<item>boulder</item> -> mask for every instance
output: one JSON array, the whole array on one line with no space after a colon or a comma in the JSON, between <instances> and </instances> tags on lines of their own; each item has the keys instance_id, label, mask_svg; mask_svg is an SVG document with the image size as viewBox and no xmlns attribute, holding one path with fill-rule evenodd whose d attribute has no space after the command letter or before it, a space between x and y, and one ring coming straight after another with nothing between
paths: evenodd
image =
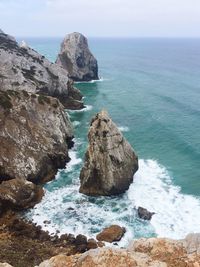
<instances>
[{"instance_id":1,"label":"boulder","mask_svg":"<svg viewBox=\"0 0 200 267\"><path fill-rule=\"evenodd\" d=\"M63 107L57 99L41 95L27 93L26 91L16 91L8 90L6 91L0 91L0 177L0 182L5 180L16 179L23 179L31 181L34 183L42 183L53 179L59 168L64 168L67 162L70 160L68 154L68 142L71 146L71 140L73 137L72 126Z\"/></svg>"},{"instance_id":2,"label":"boulder","mask_svg":"<svg viewBox=\"0 0 200 267\"><path fill-rule=\"evenodd\" d=\"M10 264L6 263L0 263L0 267L12 267Z\"/></svg>"},{"instance_id":3,"label":"boulder","mask_svg":"<svg viewBox=\"0 0 200 267\"><path fill-rule=\"evenodd\" d=\"M1 90L13 90L20 91L24 90L28 92L52 96L58 98L66 108L75 109L82 109L84 106L81 100L82 96L79 90L74 88L68 76L68 72L56 64L52 63L43 56L38 53L26 45L19 45L14 38L0 31L0 86Z\"/></svg>"},{"instance_id":4,"label":"boulder","mask_svg":"<svg viewBox=\"0 0 200 267\"><path fill-rule=\"evenodd\" d=\"M75 81L88 81L100 79L98 77L98 68L97 61L92 54L89 49L88 44L86 37L79 33L75 32L74 33L68 34L64 39L61 45L60 53L59 53L57 58L56 63L64 68L68 73L70 78Z\"/></svg>"},{"instance_id":5,"label":"boulder","mask_svg":"<svg viewBox=\"0 0 200 267\"><path fill-rule=\"evenodd\" d=\"M26 209L32 207L41 200L41 199L43 195L43 189L40 187L34 184L33 183L23 179L14 179L7 181L3 181L0 185L0 198L1 208L3 211L9 208L17 210L21 210Z\"/></svg>"},{"instance_id":6,"label":"boulder","mask_svg":"<svg viewBox=\"0 0 200 267\"><path fill-rule=\"evenodd\" d=\"M103 195L115 195L123 193L128 189L133 180L133 176L138 169L138 159L130 144L126 140L116 126L112 121L107 112L103 110L92 119L88 135L89 142L89 146L85 155L85 162L80 174L80 182L81 180L80 192L85 194L94 196Z\"/></svg>"},{"instance_id":7,"label":"boulder","mask_svg":"<svg viewBox=\"0 0 200 267\"><path fill-rule=\"evenodd\" d=\"M103 231L96 236L96 239L99 241L103 241L111 243L114 242L120 241L121 239L124 235L126 231L127 230L123 227L121 227L117 225L113 225L104 229L103 230Z\"/></svg>"},{"instance_id":8,"label":"boulder","mask_svg":"<svg viewBox=\"0 0 200 267\"><path fill-rule=\"evenodd\" d=\"M156 213L153 212L149 212L147 209L140 207L138 207L137 211L138 215L138 217L144 220L151 220L152 216Z\"/></svg>"},{"instance_id":9,"label":"boulder","mask_svg":"<svg viewBox=\"0 0 200 267\"><path fill-rule=\"evenodd\" d=\"M182 240L175 240L160 238L153 238L147 239L143 238L132 242L128 248L126 249L111 248L107 247L90 250L82 254L78 254L70 256L68 256L61 254L41 263L38 267L81 267L123 267L200 267L200 256L199 252L188 253L185 248Z\"/></svg>"}]
</instances>

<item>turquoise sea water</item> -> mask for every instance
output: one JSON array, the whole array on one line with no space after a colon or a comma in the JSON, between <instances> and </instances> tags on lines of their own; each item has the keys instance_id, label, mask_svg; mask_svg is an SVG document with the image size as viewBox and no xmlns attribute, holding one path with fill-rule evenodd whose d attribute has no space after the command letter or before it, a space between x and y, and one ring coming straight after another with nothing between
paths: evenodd
<instances>
[{"instance_id":1,"label":"turquoise sea water","mask_svg":"<svg viewBox=\"0 0 200 267\"><path fill-rule=\"evenodd\" d=\"M175 238L181 238L189 232L200 232L200 136L200 39L88 39L92 51L98 60L100 81L76 84L85 97L86 109L82 111L68 112L74 125L76 146L69 152L72 159L65 169L58 173L55 180L46 185L46 194L42 202L27 215L51 231L59 230L61 232L82 233L92 237L105 226L116 223L127 227L127 233L119 245L125 245L132 237L165 236ZM78 193L79 183L79 173L82 165L87 144L87 131L92 116L103 108L107 109L110 115L139 155L140 170L135 176L134 182L124 195L117 197L95 198L87 197ZM34 39L28 38L27 43L54 62L62 39ZM134 207L142 206L156 213L150 223L137 219ZM43 220L51 220L51 224L47 226L43 225Z\"/></svg>"}]
</instances>

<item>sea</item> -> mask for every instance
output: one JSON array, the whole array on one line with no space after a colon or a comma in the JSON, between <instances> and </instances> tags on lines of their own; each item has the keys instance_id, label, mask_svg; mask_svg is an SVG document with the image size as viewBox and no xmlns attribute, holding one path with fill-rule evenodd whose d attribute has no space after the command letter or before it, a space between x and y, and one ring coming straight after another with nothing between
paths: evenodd
<instances>
[{"instance_id":1,"label":"sea","mask_svg":"<svg viewBox=\"0 0 200 267\"><path fill-rule=\"evenodd\" d=\"M45 195L42 201L25 215L51 233L64 234L62 233L83 234L89 237L95 237L103 228L113 224L117 224L125 227L127 232L118 245L124 248L131 240L143 237L164 237L180 239L192 232L200 232L200 39L140 38L89 38L89 46L98 61L100 80L74 84L84 95L85 109L78 111L67 111L74 127L75 145L69 152L71 160L67 165L65 169L59 170L54 180L45 185ZM91 118L102 109L107 109L112 119L135 150L139 158L139 168L128 191L121 195L108 197L90 197L79 193L79 174L84 161L84 155L88 145L87 135ZM23 38L30 46L54 62L59 51L62 38ZM155 213L151 221L145 221L138 218L136 210L139 206L143 207Z\"/></svg>"}]
</instances>

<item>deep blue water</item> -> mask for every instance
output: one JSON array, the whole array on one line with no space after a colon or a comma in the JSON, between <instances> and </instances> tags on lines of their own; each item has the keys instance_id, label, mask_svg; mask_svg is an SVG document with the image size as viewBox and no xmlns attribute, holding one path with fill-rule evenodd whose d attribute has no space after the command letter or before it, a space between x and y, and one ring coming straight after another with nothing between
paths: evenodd
<instances>
[{"instance_id":1,"label":"deep blue water","mask_svg":"<svg viewBox=\"0 0 200 267\"><path fill-rule=\"evenodd\" d=\"M79 112L69 112L70 116L75 128L76 146L71 152L72 161L66 170L62 170L57 176L56 180L46 185L47 193L42 203L37 206L30 215L36 221L42 223L42 219L52 219L52 230L70 231L75 233L82 232L89 235L94 234L113 221L126 226L128 231L122 245L133 237L159 235L178 238L184 236L187 232L200 231L200 174L199 170L200 162L200 39L91 39L89 41L91 50L98 60L101 80L97 82L76 84L85 97L86 110ZM89 198L78 193L79 181L79 174L87 145L87 134L89 122L92 116L103 108L106 109L136 151L140 159L140 169L127 193L122 196L113 198ZM61 39L29 39L25 41L38 51L54 61L59 50ZM136 219L134 207L140 205L156 212L150 224ZM69 211L68 207L73 207L75 211Z\"/></svg>"}]
</instances>

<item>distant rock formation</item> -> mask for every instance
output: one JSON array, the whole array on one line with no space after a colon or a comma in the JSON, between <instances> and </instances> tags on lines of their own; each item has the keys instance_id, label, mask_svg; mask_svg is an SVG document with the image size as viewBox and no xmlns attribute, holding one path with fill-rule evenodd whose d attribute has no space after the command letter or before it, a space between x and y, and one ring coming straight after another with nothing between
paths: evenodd
<instances>
[{"instance_id":1,"label":"distant rock formation","mask_svg":"<svg viewBox=\"0 0 200 267\"><path fill-rule=\"evenodd\" d=\"M98 195L114 195L124 193L129 187L133 180L133 176L138 169L138 159L131 146L122 135L115 124L111 120L106 111L101 111L92 119L88 135L89 142L89 146L85 155L85 162L80 174L80 182L81 180L80 192L89 195L97 196Z\"/></svg>"},{"instance_id":2,"label":"distant rock formation","mask_svg":"<svg viewBox=\"0 0 200 267\"><path fill-rule=\"evenodd\" d=\"M43 56L38 53L24 44L20 47L14 38L6 34L4 34L1 30L0 35L0 90L15 90L17 91L24 90L28 92L52 96L58 98L65 107L65 108L76 109L82 109L84 106L82 100L82 96L79 90L74 88L72 82L69 80L67 71L62 68L56 64L52 63Z\"/></svg>"},{"instance_id":3,"label":"distant rock formation","mask_svg":"<svg viewBox=\"0 0 200 267\"><path fill-rule=\"evenodd\" d=\"M127 230L123 227L121 227L117 225L112 225L104 229L103 230L103 231L96 236L96 239L99 241L111 242L109 243L120 241L121 239L124 235L126 231Z\"/></svg>"},{"instance_id":4,"label":"distant rock formation","mask_svg":"<svg viewBox=\"0 0 200 267\"><path fill-rule=\"evenodd\" d=\"M59 267L63 266L72 267L103 267L101 266L110 267L182 267L180 266L189 267L196 267L200 266L200 254L199 250L200 244L199 234L192 234L188 240L188 236L183 240L176 240L160 238L151 238L147 239L143 238L138 240L133 241L127 249L121 249L105 247L106 248L99 248L88 251L82 254L78 254L70 256L67 256L62 254L54 257L49 260L45 261L38 266L41 267Z\"/></svg>"},{"instance_id":5,"label":"distant rock formation","mask_svg":"<svg viewBox=\"0 0 200 267\"><path fill-rule=\"evenodd\" d=\"M8 90L6 91L0 91L0 176L0 188L2 181L14 179L25 179L37 183L45 182L53 179L56 173L59 168L64 168L67 161L69 161L68 150L68 144L71 145L71 139L73 138L73 134L71 124L64 111L63 107L57 99L46 96L27 93L26 91L16 91Z\"/></svg>"},{"instance_id":6,"label":"distant rock formation","mask_svg":"<svg viewBox=\"0 0 200 267\"><path fill-rule=\"evenodd\" d=\"M70 78L75 81L88 81L100 79L98 77L98 66L97 61L92 54L89 49L88 44L86 37L79 33L75 32L74 33L68 34L64 39L61 45L61 49L56 61L57 64L61 66L68 71L69 75Z\"/></svg>"}]
</instances>

